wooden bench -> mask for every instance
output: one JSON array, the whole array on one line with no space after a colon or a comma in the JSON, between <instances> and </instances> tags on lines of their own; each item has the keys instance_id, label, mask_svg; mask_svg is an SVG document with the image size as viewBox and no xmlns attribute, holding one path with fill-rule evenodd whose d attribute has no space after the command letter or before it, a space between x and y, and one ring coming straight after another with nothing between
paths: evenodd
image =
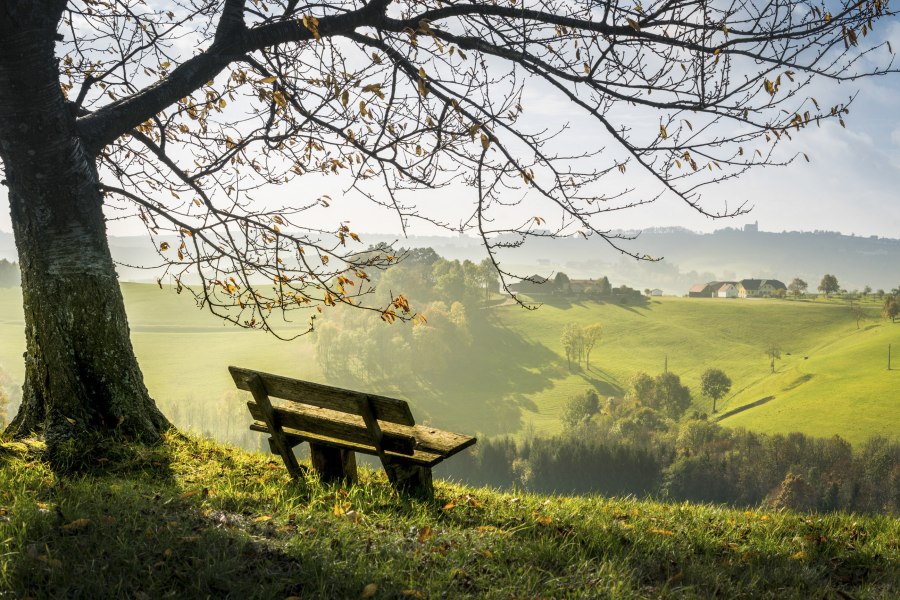
<instances>
[{"instance_id":1,"label":"wooden bench","mask_svg":"<svg viewBox=\"0 0 900 600\"><path fill-rule=\"evenodd\" d=\"M254 421L249 429L269 434L270 451L281 456L292 477L297 477L303 472L293 453L293 447L303 442L309 442L312 467L324 481L346 480L354 484L357 479L355 452L378 456L392 485L399 491L418 496L432 497L433 493L431 468L443 460L474 444L476 438L416 424L407 403L401 400L333 387L232 366L229 370L238 388L250 392L254 399L247 404ZM287 402L272 402L272 396Z\"/></svg>"}]
</instances>

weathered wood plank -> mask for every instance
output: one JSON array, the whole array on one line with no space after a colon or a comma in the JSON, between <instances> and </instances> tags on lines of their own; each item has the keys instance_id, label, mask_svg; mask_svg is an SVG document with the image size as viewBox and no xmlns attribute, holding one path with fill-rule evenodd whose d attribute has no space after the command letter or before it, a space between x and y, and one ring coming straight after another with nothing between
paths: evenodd
<instances>
[{"instance_id":1,"label":"weathered wood plank","mask_svg":"<svg viewBox=\"0 0 900 600\"><path fill-rule=\"evenodd\" d=\"M229 370L238 388L250 391L248 381L255 375L261 377L270 396L346 413L357 414L360 398L371 397L373 410L378 420L410 426L416 425L408 405L405 401L353 391L242 368L230 365Z\"/></svg>"},{"instance_id":2,"label":"weathered wood plank","mask_svg":"<svg viewBox=\"0 0 900 600\"><path fill-rule=\"evenodd\" d=\"M477 442L477 437L440 430L429 426L417 425L412 428L411 433L417 442L417 448L429 452L440 454L446 458L462 450L471 446ZM389 425L384 428L387 432L396 431Z\"/></svg>"},{"instance_id":3,"label":"weathered wood plank","mask_svg":"<svg viewBox=\"0 0 900 600\"><path fill-rule=\"evenodd\" d=\"M289 406L281 406L275 405L273 409L282 425L296 430L316 432L329 437L341 439L354 443L371 444L373 440L370 432L363 422L361 418L322 409L301 407L301 405ZM412 455L416 445L416 440L412 433L414 429L406 427L404 432L394 430L383 434L382 443L384 449L398 454ZM247 406L254 419L263 421L261 408L255 402L248 402Z\"/></svg>"},{"instance_id":4,"label":"weathered wood plank","mask_svg":"<svg viewBox=\"0 0 900 600\"><path fill-rule=\"evenodd\" d=\"M343 440L322 435L318 432L302 431L284 427L283 430L289 444L294 445L304 442L317 443L334 447L342 448L369 455L377 456L378 454L374 446L368 444L348 442ZM386 451L385 455L392 460L425 466L432 467L439 463L444 459L442 455L416 449L412 455L403 455ZM265 423L257 421L250 425L251 430L263 433L269 433Z\"/></svg>"},{"instance_id":5,"label":"weathered wood plank","mask_svg":"<svg viewBox=\"0 0 900 600\"><path fill-rule=\"evenodd\" d=\"M274 411L268 396L266 387L259 376L255 375L247 379L247 384L258 406L260 414L271 436L272 443L282 458L290 475L295 478L300 477L302 473L299 465L293 453L292 447L286 439L279 420Z\"/></svg>"}]
</instances>

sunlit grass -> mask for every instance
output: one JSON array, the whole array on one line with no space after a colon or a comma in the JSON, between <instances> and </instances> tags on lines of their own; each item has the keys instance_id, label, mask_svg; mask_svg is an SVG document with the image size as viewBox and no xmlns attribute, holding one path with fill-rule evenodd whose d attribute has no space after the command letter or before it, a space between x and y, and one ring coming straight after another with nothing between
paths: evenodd
<instances>
[{"instance_id":1,"label":"sunlit grass","mask_svg":"<svg viewBox=\"0 0 900 600\"><path fill-rule=\"evenodd\" d=\"M892 342L896 356L900 356L900 327L880 319L876 302L864 304L867 316L858 329L845 301L802 302L771 300L736 300L660 298L643 307L587 302L556 306L546 302L539 311L528 312L512 307L500 308L502 321L532 341L545 345L565 361L560 338L565 323L587 324L600 321L604 328L603 339L592 355L591 369L578 371L553 381L551 386L529 397L539 409L522 417L533 422L538 432L559 432L559 412L565 399L591 385L616 394L626 388L634 372L660 373L667 366L695 393L694 409L710 413L712 403L701 396L699 382L701 373L712 366L724 370L734 382L731 393L717 406L722 413L772 395L773 401L730 418L722 422L768 432L800 431L807 434L828 437L837 433L853 442L861 442L875 434L897 437L900 415L900 359L895 358L895 370L886 370L887 346ZM770 342L778 343L783 353L772 374L765 351Z\"/></svg>"},{"instance_id":2,"label":"sunlit grass","mask_svg":"<svg viewBox=\"0 0 900 600\"><path fill-rule=\"evenodd\" d=\"M397 497L381 472L362 470L361 485L347 488L322 486L314 478L292 483L278 460L175 434L158 448L122 445L84 471L63 475L53 472L36 450L18 446L0 451L0 534L5 549L0 557L0 589L16 597L130 597L351 598L366 596L379 598L692 597L849 597L888 598L900 593L900 521L891 518L732 510L718 507L640 501L633 499L563 498L466 488L438 481L433 502Z\"/></svg>"}]
</instances>

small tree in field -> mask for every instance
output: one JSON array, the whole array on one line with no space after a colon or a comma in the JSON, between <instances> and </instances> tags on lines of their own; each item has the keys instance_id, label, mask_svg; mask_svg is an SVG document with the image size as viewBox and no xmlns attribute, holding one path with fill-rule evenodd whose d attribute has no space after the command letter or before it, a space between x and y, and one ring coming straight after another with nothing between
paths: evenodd
<instances>
[{"instance_id":1,"label":"small tree in field","mask_svg":"<svg viewBox=\"0 0 900 600\"><path fill-rule=\"evenodd\" d=\"M882 315L884 319L890 319L892 323L896 321L896 317L900 314L900 299L896 296L888 296L885 300L882 311Z\"/></svg>"},{"instance_id":2,"label":"small tree in field","mask_svg":"<svg viewBox=\"0 0 900 600\"><path fill-rule=\"evenodd\" d=\"M774 373L775 371L775 361L781 358L782 354L782 350L780 346L777 342L771 342L767 345L766 354L770 360L770 364L771 372Z\"/></svg>"},{"instance_id":3,"label":"small tree in field","mask_svg":"<svg viewBox=\"0 0 900 600\"><path fill-rule=\"evenodd\" d=\"M831 294L839 292L841 288L837 279L833 274L825 274L823 277L818 287L818 290L828 296Z\"/></svg>"},{"instance_id":4,"label":"small tree in field","mask_svg":"<svg viewBox=\"0 0 900 600\"><path fill-rule=\"evenodd\" d=\"M795 277L789 285L788 289L792 296L798 297L804 294L808 290L808 285L805 281L798 277Z\"/></svg>"},{"instance_id":5,"label":"small tree in field","mask_svg":"<svg viewBox=\"0 0 900 600\"><path fill-rule=\"evenodd\" d=\"M716 402L730 391L732 383L730 379L722 370L715 368L709 368L701 376L701 390L704 395L712 399L712 412L716 413Z\"/></svg>"},{"instance_id":6,"label":"small tree in field","mask_svg":"<svg viewBox=\"0 0 900 600\"><path fill-rule=\"evenodd\" d=\"M586 365L589 370L590 366L590 359L591 353L595 346L600 342L602 335L602 327L598 322L585 327L583 331Z\"/></svg>"},{"instance_id":7,"label":"small tree in field","mask_svg":"<svg viewBox=\"0 0 900 600\"><path fill-rule=\"evenodd\" d=\"M584 330L572 322L564 327L561 340L566 357L568 368L572 371L572 364L580 365L584 355L585 347Z\"/></svg>"},{"instance_id":8,"label":"small tree in field","mask_svg":"<svg viewBox=\"0 0 900 600\"><path fill-rule=\"evenodd\" d=\"M856 328L859 329L860 327L860 322L865 316L865 312L861 306L859 301L855 301L851 296L849 307L849 310L856 323Z\"/></svg>"}]
</instances>

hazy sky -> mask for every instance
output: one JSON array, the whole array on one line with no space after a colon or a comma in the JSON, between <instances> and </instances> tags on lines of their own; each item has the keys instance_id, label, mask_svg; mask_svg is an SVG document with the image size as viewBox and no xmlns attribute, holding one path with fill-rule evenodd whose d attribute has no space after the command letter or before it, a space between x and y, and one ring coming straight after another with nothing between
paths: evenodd
<instances>
[{"instance_id":1,"label":"hazy sky","mask_svg":"<svg viewBox=\"0 0 900 600\"><path fill-rule=\"evenodd\" d=\"M751 214L731 220L713 220L702 216L675 197L664 198L651 205L620 212L601 224L605 228L637 229L658 226L682 226L693 230L706 231L758 221L761 230L826 230L900 238L900 97L900 74L851 84L829 84L819 100L824 107L845 100L856 90L860 90L844 130L836 123L808 127L788 143L787 150L809 153L811 163L800 160L787 167L758 169L732 181L705 189L706 201L727 200L731 207L747 200L754 208ZM360 232L401 233L396 215L358 200L342 197L341 181L334 177L313 181L304 176L290 186L282 186L267 192L273 199L327 193L335 200L330 208L309 217L316 225L334 229L339 221L350 220L352 230ZM564 103L533 95L525 97L526 119L571 122L573 143L597 130ZM469 190L449 189L416 194L422 211L443 216L456 223L465 213L459 198ZM655 191L651 179L634 168L628 170L629 184L650 195ZM11 231L5 187L0 189L0 231ZM110 232L118 235L141 233L140 223L111 223ZM900 24L895 22L882 29L895 49L900 47ZM413 225L409 234L431 234L435 230Z\"/></svg>"}]
</instances>

